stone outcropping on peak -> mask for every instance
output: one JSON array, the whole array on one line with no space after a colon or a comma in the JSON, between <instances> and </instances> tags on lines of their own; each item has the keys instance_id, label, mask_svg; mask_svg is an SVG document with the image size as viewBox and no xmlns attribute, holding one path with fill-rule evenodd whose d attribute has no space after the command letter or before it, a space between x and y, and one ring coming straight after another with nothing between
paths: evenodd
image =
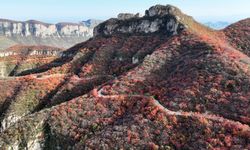
<instances>
[{"instance_id":1,"label":"stone outcropping on peak","mask_svg":"<svg viewBox=\"0 0 250 150\"><path fill-rule=\"evenodd\" d=\"M177 8L171 5L165 5L167 6L162 5L158 5L150 7L147 11L146 9L145 16L153 17L154 16L161 16L170 15L168 14L172 15L181 14L181 11Z\"/></svg>"},{"instance_id":2,"label":"stone outcropping on peak","mask_svg":"<svg viewBox=\"0 0 250 150\"><path fill-rule=\"evenodd\" d=\"M120 20L127 20L133 18L139 18L140 16L140 14L139 13L135 14L129 13L122 13L118 14L117 18Z\"/></svg>"},{"instance_id":3,"label":"stone outcropping on peak","mask_svg":"<svg viewBox=\"0 0 250 150\"><path fill-rule=\"evenodd\" d=\"M163 6L165 5L156 5L146 10L145 15L141 17L139 16L141 15L137 14L122 13L118 15L118 18L113 18L106 21L97 26L94 30L94 36L103 35L110 35L115 33L124 34L144 34L160 32L161 33L165 33L169 35L174 35L178 33L185 28L187 28L190 23L195 22L191 17L184 14L177 8L173 6L169 5Z\"/></svg>"}]
</instances>

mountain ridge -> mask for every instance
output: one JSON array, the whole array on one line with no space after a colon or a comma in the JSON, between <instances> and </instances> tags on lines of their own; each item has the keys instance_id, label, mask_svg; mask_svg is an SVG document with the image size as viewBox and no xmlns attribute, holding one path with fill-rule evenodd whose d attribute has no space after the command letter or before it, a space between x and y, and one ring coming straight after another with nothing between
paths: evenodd
<instances>
[{"instance_id":1,"label":"mountain ridge","mask_svg":"<svg viewBox=\"0 0 250 150\"><path fill-rule=\"evenodd\" d=\"M68 48L78 43L85 41L93 36L93 30L94 26L98 24L98 21L92 23L90 19L89 26L87 26L82 23L73 23L63 22L55 24L51 24L33 20L24 21L24 22L5 19L0 19L0 38L1 36L0 44L0 48L3 49L7 48L16 44L31 45L45 45L63 48Z\"/></svg>"}]
</instances>

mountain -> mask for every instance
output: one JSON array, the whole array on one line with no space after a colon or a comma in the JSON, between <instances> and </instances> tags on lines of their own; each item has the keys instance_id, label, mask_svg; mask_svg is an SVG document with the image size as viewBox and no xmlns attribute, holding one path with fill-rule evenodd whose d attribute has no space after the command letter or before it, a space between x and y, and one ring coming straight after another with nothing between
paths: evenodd
<instances>
[{"instance_id":1,"label":"mountain","mask_svg":"<svg viewBox=\"0 0 250 150\"><path fill-rule=\"evenodd\" d=\"M213 29L218 29L216 30L223 29L229 25L231 24L229 22L219 21L217 22L206 22L203 24Z\"/></svg>"},{"instance_id":2,"label":"mountain","mask_svg":"<svg viewBox=\"0 0 250 150\"><path fill-rule=\"evenodd\" d=\"M4 19L0 19L0 49L4 49L17 44L30 45L45 45L63 48L68 48L78 43L85 41L93 36L93 29L98 23L98 21L90 20L86 21L85 24L81 23L77 24L78 23L65 23L49 24L34 20L31 20L23 22Z\"/></svg>"},{"instance_id":3,"label":"mountain","mask_svg":"<svg viewBox=\"0 0 250 150\"><path fill-rule=\"evenodd\" d=\"M249 95L250 75L250 56L247 49L248 38L241 35L249 35L249 19L241 21L224 30L216 31L200 24L177 8L170 5L156 5L145 11L145 15L141 17L137 14L119 14L117 18L111 18L94 28L94 37L85 42L78 44L63 52L59 57L44 65L18 73L13 76L0 79L0 93L1 121L0 144L1 149L121 149L249 149L250 137ZM233 38L239 38L240 43L237 43L240 48L239 50ZM232 37L236 32L238 36Z\"/></svg>"}]
</instances>

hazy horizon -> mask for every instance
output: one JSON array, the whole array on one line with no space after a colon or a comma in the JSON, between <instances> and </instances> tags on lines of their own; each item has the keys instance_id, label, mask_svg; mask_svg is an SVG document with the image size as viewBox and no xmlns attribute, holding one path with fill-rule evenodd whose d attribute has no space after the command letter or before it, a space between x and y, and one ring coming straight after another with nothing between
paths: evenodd
<instances>
[{"instance_id":1,"label":"hazy horizon","mask_svg":"<svg viewBox=\"0 0 250 150\"><path fill-rule=\"evenodd\" d=\"M94 19L105 20L112 17L116 17L119 13L123 12L136 13L138 12L144 15L144 11L151 6L158 4L166 5L167 4L171 4L181 9L185 13L193 17L197 20L201 22L217 22L217 21L234 22L246 18L250 17L250 1L246 0L230 1L222 0L218 1L214 0L206 1L199 1L191 0L187 1L181 0L146 0L142 2L140 1L125 0L123 1L110 0L106 1L98 0L86 1L76 0L72 1L60 0L62 1L54 0L37 0L36 2L29 0L10 0L1 2L0 9L0 18L14 20L22 21L31 20L31 19L49 23L68 22L77 22L90 19Z\"/></svg>"}]
</instances>

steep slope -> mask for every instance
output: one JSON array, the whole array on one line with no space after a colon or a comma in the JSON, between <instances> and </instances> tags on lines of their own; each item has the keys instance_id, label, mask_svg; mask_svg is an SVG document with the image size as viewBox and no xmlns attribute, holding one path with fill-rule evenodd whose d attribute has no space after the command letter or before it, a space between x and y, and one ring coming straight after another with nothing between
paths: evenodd
<instances>
[{"instance_id":1,"label":"steep slope","mask_svg":"<svg viewBox=\"0 0 250 150\"><path fill-rule=\"evenodd\" d=\"M247 55L250 56L250 22L250 18L247 19L243 20L242 20L236 23L231 25L225 29L223 30L225 34L226 35L229 42L236 48L240 50Z\"/></svg>"},{"instance_id":2,"label":"steep slope","mask_svg":"<svg viewBox=\"0 0 250 150\"><path fill-rule=\"evenodd\" d=\"M101 22L98 21L90 20L86 21L86 24L82 23L77 24L75 23L65 23L51 24L40 22L35 20L31 20L23 22L4 19L0 19L0 50L5 49L9 47L17 44L30 45L45 45L63 48L68 48L78 43L85 41L93 36L93 28Z\"/></svg>"},{"instance_id":3,"label":"steep slope","mask_svg":"<svg viewBox=\"0 0 250 150\"><path fill-rule=\"evenodd\" d=\"M5 149L126 149L250 149L250 133L249 98L250 72L249 68L250 58L239 50L235 49L227 39L223 32L211 30L201 25L175 7L170 5L165 6L157 5L148 9L143 17L131 14L120 14L118 18L114 18L106 21L95 28L95 37L83 43L77 45L63 52L60 58L42 66L19 73L16 77L1 79L0 105L3 109L1 116L2 128L0 135L0 148Z\"/></svg>"}]
</instances>

